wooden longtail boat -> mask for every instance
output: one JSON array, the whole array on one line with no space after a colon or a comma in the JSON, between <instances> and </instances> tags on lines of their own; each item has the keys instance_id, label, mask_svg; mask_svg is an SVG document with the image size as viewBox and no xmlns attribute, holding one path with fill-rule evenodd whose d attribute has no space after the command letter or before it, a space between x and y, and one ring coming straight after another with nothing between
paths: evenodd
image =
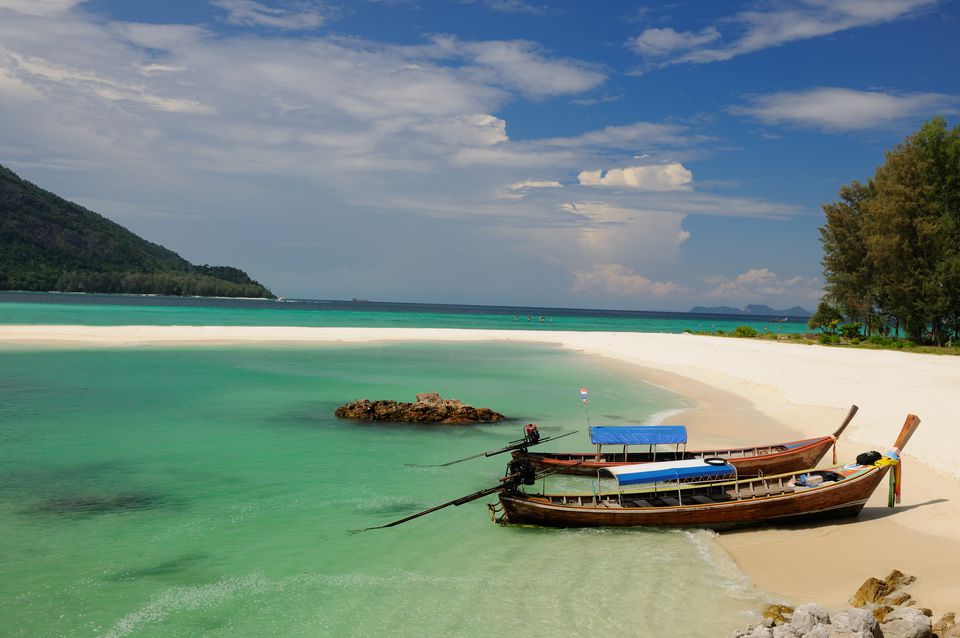
<instances>
[{"instance_id":1,"label":"wooden longtail boat","mask_svg":"<svg viewBox=\"0 0 960 638\"><path fill-rule=\"evenodd\" d=\"M499 506L489 505L495 514L503 511L498 522L556 527L634 526L725 528L812 520L857 515L888 471L899 463L899 455L919 424L921 419L909 414L893 449L872 465L855 465L734 480L708 479L737 471L728 463L710 460L691 460L658 464L623 466L609 471L617 477L621 486L618 492L585 494L532 494L523 492L518 482L499 493ZM659 482L636 491L623 492L623 484L650 483L642 474L652 474L655 481L662 481L667 476L675 479L670 483Z\"/></svg>"},{"instance_id":2,"label":"wooden longtail boat","mask_svg":"<svg viewBox=\"0 0 960 638\"><path fill-rule=\"evenodd\" d=\"M628 464L710 458L724 458L737 468L740 477L789 472L816 466L831 447L835 447L837 441L858 410L857 406L853 405L842 423L832 435L781 443L740 448L697 450L686 450L686 430L681 426L640 426L590 427L591 439L597 447L596 452L571 453L532 452L526 454L536 471L554 470L560 473L596 477L598 470ZM603 452L602 445L622 445L623 452ZM629 451L631 445L648 445L647 451ZM675 445L673 449L657 449L657 445ZM513 452L515 456L524 455L524 449Z\"/></svg>"}]
</instances>

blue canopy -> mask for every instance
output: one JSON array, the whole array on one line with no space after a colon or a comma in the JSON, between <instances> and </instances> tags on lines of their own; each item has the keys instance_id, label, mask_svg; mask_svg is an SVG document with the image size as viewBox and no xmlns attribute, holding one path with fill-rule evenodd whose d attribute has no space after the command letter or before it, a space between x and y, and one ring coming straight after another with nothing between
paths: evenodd
<instances>
[{"instance_id":1,"label":"blue canopy","mask_svg":"<svg viewBox=\"0 0 960 638\"><path fill-rule=\"evenodd\" d=\"M734 467L727 463L717 465L709 464L701 459L690 459L688 460L615 466L606 468L617 480L620 486L650 483L655 483L685 479L708 479L719 478L734 475L735 471Z\"/></svg>"},{"instance_id":2,"label":"blue canopy","mask_svg":"<svg viewBox=\"0 0 960 638\"><path fill-rule=\"evenodd\" d=\"M688 442L685 426L673 426L661 425L659 426L596 426L590 427L591 440L593 444L646 445L669 444L679 444Z\"/></svg>"}]
</instances>

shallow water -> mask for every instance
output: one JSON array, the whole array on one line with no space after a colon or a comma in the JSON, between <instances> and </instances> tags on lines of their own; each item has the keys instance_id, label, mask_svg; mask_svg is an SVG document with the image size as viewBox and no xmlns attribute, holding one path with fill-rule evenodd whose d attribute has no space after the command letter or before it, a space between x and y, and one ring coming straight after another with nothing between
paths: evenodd
<instances>
[{"instance_id":1,"label":"shallow water","mask_svg":"<svg viewBox=\"0 0 960 638\"><path fill-rule=\"evenodd\" d=\"M495 447L519 437L522 423L537 421L545 435L581 430L554 445L578 449L588 445L578 388L590 387L592 423L641 423L657 412L689 405L689 400L639 381L631 367L550 347L509 344L400 344L288 348L231 348L71 350L8 348L0 350L0 608L4 609L0 636L545 636L614 632L618 635L717 636L740 624L759 605L756 595L706 532L655 532L639 530L550 530L493 525L483 501L447 509L391 529L352 534L348 530L382 524L417 510L494 484L506 464L502 455L445 468L408 467L406 463L439 463ZM366 425L334 418L334 407L359 397L409 399L425 390L501 411L514 419L503 424L474 426Z\"/></svg>"}]
</instances>

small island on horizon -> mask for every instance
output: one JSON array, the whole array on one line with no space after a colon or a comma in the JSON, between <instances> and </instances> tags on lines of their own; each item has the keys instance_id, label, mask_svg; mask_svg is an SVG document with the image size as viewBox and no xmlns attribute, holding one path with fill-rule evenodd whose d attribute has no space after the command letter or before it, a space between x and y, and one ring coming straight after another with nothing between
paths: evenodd
<instances>
[{"instance_id":1,"label":"small island on horizon","mask_svg":"<svg viewBox=\"0 0 960 638\"><path fill-rule=\"evenodd\" d=\"M799 306L795 306L787 309L775 309L767 305L753 304L748 304L743 309L727 306L713 306L709 307L701 306L695 306L689 310L690 313L705 314L755 315L781 317L809 318L813 313Z\"/></svg>"},{"instance_id":2,"label":"small island on horizon","mask_svg":"<svg viewBox=\"0 0 960 638\"><path fill-rule=\"evenodd\" d=\"M0 290L226 297L275 298L271 291L238 268L227 266L194 265L169 249L148 241L101 215L60 197L22 179L6 167L0 165L0 279Z\"/></svg>"}]
</instances>

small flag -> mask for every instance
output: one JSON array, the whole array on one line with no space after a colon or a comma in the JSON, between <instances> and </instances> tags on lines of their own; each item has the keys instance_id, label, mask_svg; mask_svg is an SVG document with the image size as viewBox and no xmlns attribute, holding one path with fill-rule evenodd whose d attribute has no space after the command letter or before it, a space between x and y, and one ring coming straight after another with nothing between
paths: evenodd
<instances>
[{"instance_id":1,"label":"small flag","mask_svg":"<svg viewBox=\"0 0 960 638\"><path fill-rule=\"evenodd\" d=\"M588 393L588 389L584 387L580 389L580 396L582 401L585 406L588 402L589 398Z\"/></svg>"}]
</instances>

